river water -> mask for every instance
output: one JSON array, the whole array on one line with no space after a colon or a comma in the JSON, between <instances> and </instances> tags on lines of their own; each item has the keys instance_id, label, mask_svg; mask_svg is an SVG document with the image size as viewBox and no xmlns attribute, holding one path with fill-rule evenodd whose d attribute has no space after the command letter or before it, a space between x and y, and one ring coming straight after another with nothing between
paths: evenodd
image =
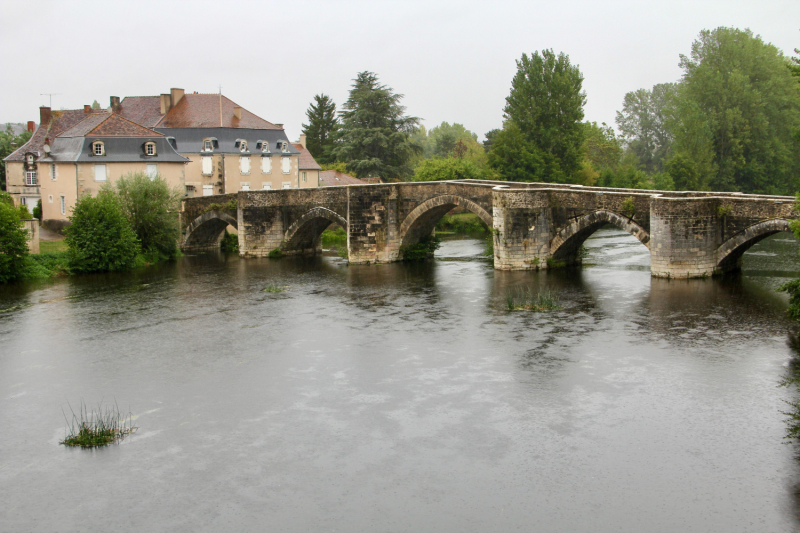
<instances>
[{"instance_id":1,"label":"river water","mask_svg":"<svg viewBox=\"0 0 800 533\"><path fill-rule=\"evenodd\" d=\"M446 239L433 262L415 265L347 266L335 257L242 260L215 254L185 257L175 264L122 275L97 275L0 288L0 531L125 531L448 532L525 531L570 532L780 532L800 530L800 471L794 446L781 444L786 428L781 411L795 391L778 386L794 353L787 344L786 297L773 288L800 273L795 239L778 234L750 250L741 276L702 280L652 280L647 250L627 233L603 228L587 242L587 265L581 270L549 273L493 271L479 239ZM115 402L133 414L138 431L119 444L93 451L60 447L69 405ZM563 308L549 313L508 312L505 295L516 287L553 289ZM266 285L286 286L286 293L262 292Z\"/></svg>"}]
</instances>

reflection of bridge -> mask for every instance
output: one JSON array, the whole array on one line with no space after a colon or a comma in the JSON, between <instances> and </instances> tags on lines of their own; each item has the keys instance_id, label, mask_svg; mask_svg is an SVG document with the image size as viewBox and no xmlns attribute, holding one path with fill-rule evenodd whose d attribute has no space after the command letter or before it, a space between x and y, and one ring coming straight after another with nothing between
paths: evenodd
<instances>
[{"instance_id":1,"label":"reflection of bridge","mask_svg":"<svg viewBox=\"0 0 800 533\"><path fill-rule=\"evenodd\" d=\"M651 273L659 277L699 277L738 269L744 251L767 236L789 229L789 220L796 217L794 198L733 193L671 192L600 188L551 184L478 181L463 181L384 184L268 191L244 191L234 194L184 199L182 209L183 249L188 251L217 248L224 229L230 224L238 229L241 256L264 256L277 247L285 253L316 253L321 232L334 222L346 229L349 260L353 263L381 263L402 260L402 247L426 237L445 213L459 206L479 216L494 232L494 268L506 270L533 269L580 263L579 247L591 234L605 224L612 224L631 233L651 251Z\"/></svg>"}]
</instances>

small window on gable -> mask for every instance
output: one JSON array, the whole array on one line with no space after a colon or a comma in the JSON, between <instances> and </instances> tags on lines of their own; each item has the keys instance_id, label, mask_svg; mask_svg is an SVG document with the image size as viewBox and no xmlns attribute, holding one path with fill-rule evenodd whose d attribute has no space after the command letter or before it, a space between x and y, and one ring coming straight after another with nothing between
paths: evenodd
<instances>
[{"instance_id":1,"label":"small window on gable","mask_svg":"<svg viewBox=\"0 0 800 533\"><path fill-rule=\"evenodd\" d=\"M156 144L153 142L149 142L145 143L145 154L148 156L155 156L156 154Z\"/></svg>"},{"instance_id":2,"label":"small window on gable","mask_svg":"<svg viewBox=\"0 0 800 533\"><path fill-rule=\"evenodd\" d=\"M103 156L105 155L104 144L102 141L94 141L92 144L92 151L93 155L98 156Z\"/></svg>"},{"instance_id":3,"label":"small window on gable","mask_svg":"<svg viewBox=\"0 0 800 533\"><path fill-rule=\"evenodd\" d=\"M208 152L209 152L213 151L212 140L210 139L205 139L203 142L203 151Z\"/></svg>"}]
</instances>

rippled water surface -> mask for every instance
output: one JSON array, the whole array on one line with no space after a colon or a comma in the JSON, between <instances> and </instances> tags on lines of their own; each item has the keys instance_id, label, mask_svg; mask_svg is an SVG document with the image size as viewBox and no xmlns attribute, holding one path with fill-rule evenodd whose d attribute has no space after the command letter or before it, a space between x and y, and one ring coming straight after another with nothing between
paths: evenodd
<instances>
[{"instance_id":1,"label":"rippled water surface","mask_svg":"<svg viewBox=\"0 0 800 533\"><path fill-rule=\"evenodd\" d=\"M793 353L787 345L786 297L773 289L798 274L797 241L783 234L764 241L746 255L744 274L732 278L682 281L650 279L648 251L628 234L603 228L588 243L587 267L572 272L496 272L482 255L483 243L476 239L446 240L433 262L417 265L346 266L334 257L241 260L217 255L186 256L177 264L124 275L100 275L0 288L0 531L314 531L782 532L800 529L797 450L781 443L786 429L781 411L794 392L777 386ZM114 402L134 414L138 432L116 445L94 451L59 447L65 426L62 411L81 402ZM557 291L563 309L548 313L508 312L505 294L517 287ZM288 287L283 293L262 292L268 284Z\"/></svg>"}]
</instances>

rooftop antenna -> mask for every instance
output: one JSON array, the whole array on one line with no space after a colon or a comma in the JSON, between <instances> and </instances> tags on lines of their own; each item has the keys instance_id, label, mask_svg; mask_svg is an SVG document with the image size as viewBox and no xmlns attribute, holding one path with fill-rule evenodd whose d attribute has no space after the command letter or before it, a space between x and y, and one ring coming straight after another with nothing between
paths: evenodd
<instances>
[{"instance_id":1,"label":"rooftop antenna","mask_svg":"<svg viewBox=\"0 0 800 533\"><path fill-rule=\"evenodd\" d=\"M224 126L223 125L222 116L222 110L221 91L221 83L219 86L219 111L220 123L220 127Z\"/></svg>"},{"instance_id":2,"label":"rooftop antenna","mask_svg":"<svg viewBox=\"0 0 800 533\"><path fill-rule=\"evenodd\" d=\"M45 96L43 95L49 96L49 107L52 108L52 96L55 95L60 95L63 93L41 93L39 94Z\"/></svg>"}]
</instances>

